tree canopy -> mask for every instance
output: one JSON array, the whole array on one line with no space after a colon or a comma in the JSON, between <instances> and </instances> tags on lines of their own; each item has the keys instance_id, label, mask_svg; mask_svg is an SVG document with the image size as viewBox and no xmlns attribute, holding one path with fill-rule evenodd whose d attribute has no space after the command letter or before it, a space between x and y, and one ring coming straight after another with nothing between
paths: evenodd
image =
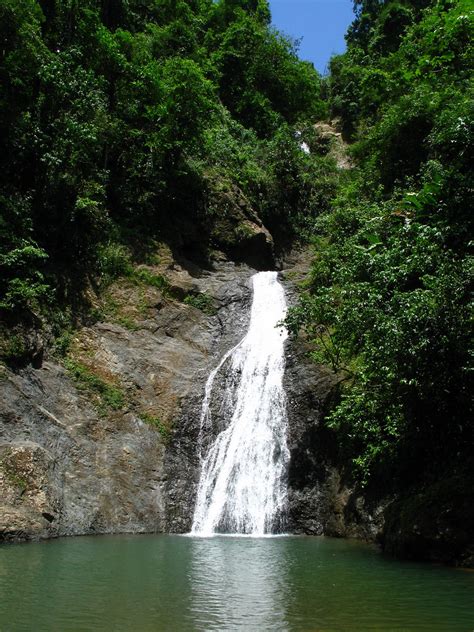
<instances>
[{"instance_id":1,"label":"tree canopy","mask_svg":"<svg viewBox=\"0 0 474 632\"><path fill-rule=\"evenodd\" d=\"M0 310L8 316L51 301L53 288L59 301L102 271L101 253L112 243L139 244L154 235L164 239L186 239L179 223L192 225L203 254L211 245L207 188L217 179L228 181L240 189L257 212L270 218L280 211L267 202L282 197L273 162L274 135L292 138L291 126L313 118L326 108L320 97L320 77L311 65L298 59L295 43L271 27L267 0L126 0L96 2L91 0L0 0L0 135L2 146L0 154Z\"/></svg>"}]
</instances>

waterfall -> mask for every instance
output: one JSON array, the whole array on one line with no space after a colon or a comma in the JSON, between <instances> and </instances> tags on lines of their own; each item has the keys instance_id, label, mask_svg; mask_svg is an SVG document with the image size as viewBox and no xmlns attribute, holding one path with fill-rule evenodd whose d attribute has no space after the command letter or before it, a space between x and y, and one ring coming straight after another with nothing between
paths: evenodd
<instances>
[{"instance_id":1,"label":"waterfall","mask_svg":"<svg viewBox=\"0 0 474 632\"><path fill-rule=\"evenodd\" d=\"M283 289L278 281L276 272L261 272L253 276L253 299L248 332L238 345L225 354L208 378L201 414L201 441L205 430L212 425L211 404L213 386L218 375L225 370L225 390L223 404L223 417L229 419L227 427L219 433L205 455L201 455L201 472L191 533L202 535L217 533L236 533L258 535L269 533L277 526L286 502L285 475L289 458L286 436L286 416L285 397L282 384L284 371L284 343L287 337L286 329L276 326L286 316L286 303Z\"/></svg>"}]
</instances>

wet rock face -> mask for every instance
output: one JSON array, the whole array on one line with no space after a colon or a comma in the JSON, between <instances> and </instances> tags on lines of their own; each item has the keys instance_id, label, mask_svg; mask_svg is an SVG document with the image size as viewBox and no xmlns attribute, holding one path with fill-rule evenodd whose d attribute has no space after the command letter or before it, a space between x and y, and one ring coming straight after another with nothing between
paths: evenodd
<instances>
[{"instance_id":1,"label":"wet rock face","mask_svg":"<svg viewBox=\"0 0 474 632\"><path fill-rule=\"evenodd\" d=\"M284 385L287 398L288 428L288 445L290 452L290 462L288 474L288 496L287 531L295 534L324 535L339 537L350 537L374 540L380 535L383 524L383 504L371 504L349 487L344 479L343 464L339 462L336 436L322 424L324 416L329 408L339 378L328 368L316 365L309 355L311 347L303 336L288 340L287 345ZM282 275L285 284L289 305L297 302L297 284L304 279L309 265L307 254L303 252L287 263Z\"/></svg>"},{"instance_id":2,"label":"wet rock face","mask_svg":"<svg viewBox=\"0 0 474 632\"><path fill-rule=\"evenodd\" d=\"M300 534L322 535L326 530L338 484L338 473L331 465L329 452L321 422L327 401L330 396L336 381L332 373L322 367L317 366L309 357L310 347L303 337L288 339L286 347L286 363L284 385L287 401L288 427L288 447L290 451L290 462L288 474L288 499L287 532ZM304 252L292 260L288 261L281 276L284 283L289 305L295 305L298 297L297 286L304 278L310 262Z\"/></svg>"},{"instance_id":3,"label":"wet rock face","mask_svg":"<svg viewBox=\"0 0 474 632\"><path fill-rule=\"evenodd\" d=\"M293 533L303 533L321 536L326 530L326 526L331 514L335 494L338 488L338 476L336 470L331 466L325 443L325 436L321 423L324 407L334 385L334 378L330 372L316 366L308 357L309 347L301 340L294 340L289 342L287 350L287 362L285 376L285 391L287 395L288 429L288 445L290 452L290 463L288 475L288 530Z\"/></svg>"},{"instance_id":4,"label":"wet rock face","mask_svg":"<svg viewBox=\"0 0 474 632\"><path fill-rule=\"evenodd\" d=\"M331 444L321 424L324 408L337 380L330 371L314 364L308 356L311 347L302 339L287 341L284 386L287 399L288 425L288 445L290 452L290 463L288 475L288 511L281 530L293 533L320 535L324 533L342 534L346 528L345 511L347 500L340 488L340 475L331 460ZM199 448L205 453L211 443L229 422L228 411L233 409L226 397L226 387L230 378L224 363L214 383L210 405L212 416L212 425L200 434L200 421L205 382L212 369L216 367L225 352L236 344L247 331L251 301L250 278L246 277L245 283L236 283L230 290L226 287L221 311L221 329L216 334L217 344L202 374L196 375L200 385L187 399L165 458L166 530L172 532L188 532L191 527L195 500L200 471ZM296 301L295 276L285 282L285 273L282 277L290 305ZM292 265L291 272L299 271L298 265ZM335 518L336 505L340 508Z\"/></svg>"},{"instance_id":5,"label":"wet rock face","mask_svg":"<svg viewBox=\"0 0 474 632\"><path fill-rule=\"evenodd\" d=\"M212 335L212 343L205 361L195 367L195 376L189 394L184 400L164 462L166 477L164 487L166 502L165 531L175 533L184 533L189 531L191 527L200 472L200 451L204 451L222 428L217 426L200 433L200 422L205 383L209 375L226 352L238 343L247 329L251 299L251 287L250 278L255 271L245 267L236 267L228 278L224 274L210 278L203 285L203 291L214 296L218 307L217 315L210 320L209 325ZM214 418L222 420L219 409L224 394L218 385L223 381L217 379L210 408L214 410ZM224 366L221 378L225 373Z\"/></svg>"},{"instance_id":6,"label":"wet rock face","mask_svg":"<svg viewBox=\"0 0 474 632\"><path fill-rule=\"evenodd\" d=\"M288 441L291 457L288 475L288 531L297 534L322 535L359 538L374 541L379 535L383 526L383 503L370 503L363 497L356 494L345 482L342 464L338 462L336 437L322 422L337 381L336 376L328 369L317 365L308 357L309 347L304 340L296 339L288 344L285 384L289 425L288 432Z\"/></svg>"}]
</instances>

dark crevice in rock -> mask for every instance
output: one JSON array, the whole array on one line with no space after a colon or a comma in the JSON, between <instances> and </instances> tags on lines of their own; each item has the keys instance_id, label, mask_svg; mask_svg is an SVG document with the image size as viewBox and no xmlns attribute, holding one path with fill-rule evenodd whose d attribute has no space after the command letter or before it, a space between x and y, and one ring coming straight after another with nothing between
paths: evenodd
<instances>
[{"instance_id":1,"label":"dark crevice in rock","mask_svg":"<svg viewBox=\"0 0 474 632\"><path fill-rule=\"evenodd\" d=\"M42 512L42 516L50 523L52 523L55 519L55 517L51 514L47 512Z\"/></svg>"}]
</instances>

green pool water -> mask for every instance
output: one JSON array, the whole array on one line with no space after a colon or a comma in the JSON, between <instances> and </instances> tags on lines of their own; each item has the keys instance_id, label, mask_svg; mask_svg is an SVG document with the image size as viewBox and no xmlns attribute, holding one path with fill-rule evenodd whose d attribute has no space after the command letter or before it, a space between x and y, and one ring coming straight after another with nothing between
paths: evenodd
<instances>
[{"instance_id":1,"label":"green pool water","mask_svg":"<svg viewBox=\"0 0 474 632\"><path fill-rule=\"evenodd\" d=\"M289 631L383 630L474 631L474 573L437 566L394 561L385 557L372 547L355 542L322 538L288 537L262 538L217 537L208 539L174 536L117 536L113 537L86 537L0 547L0 632L17 631L159 631L204 630Z\"/></svg>"}]
</instances>

